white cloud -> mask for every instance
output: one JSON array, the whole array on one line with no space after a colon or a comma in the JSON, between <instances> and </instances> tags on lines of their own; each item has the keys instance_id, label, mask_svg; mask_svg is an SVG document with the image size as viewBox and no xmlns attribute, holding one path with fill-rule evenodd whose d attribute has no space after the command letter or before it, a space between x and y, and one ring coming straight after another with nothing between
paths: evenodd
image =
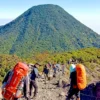
<instances>
[{"instance_id":1,"label":"white cloud","mask_svg":"<svg viewBox=\"0 0 100 100\"><path fill-rule=\"evenodd\" d=\"M98 13L97 15L97 13L93 15L94 14L86 14L82 13L84 14L80 13L82 14L74 14L74 17L78 20L85 25L90 28L97 33L100 34L100 14Z\"/></svg>"},{"instance_id":2,"label":"white cloud","mask_svg":"<svg viewBox=\"0 0 100 100\"><path fill-rule=\"evenodd\" d=\"M4 25L12 21L14 19L0 19L0 25Z\"/></svg>"}]
</instances>

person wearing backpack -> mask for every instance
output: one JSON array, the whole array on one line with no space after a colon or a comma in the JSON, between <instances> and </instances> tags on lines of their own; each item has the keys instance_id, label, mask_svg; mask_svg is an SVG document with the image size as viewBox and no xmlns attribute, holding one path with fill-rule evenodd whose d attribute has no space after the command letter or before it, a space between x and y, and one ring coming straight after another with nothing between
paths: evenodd
<instances>
[{"instance_id":1,"label":"person wearing backpack","mask_svg":"<svg viewBox=\"0 0 100 100\"><path fill-rule=\"evenodd\" d=\"M53 72L53 77L56 77L57 71L57 69L55 64L52 64Z\"/></svg>"},{"instance_id":2,"label":"person wearing backpack","mask_svg":"<svg viewBox=\"0 0 100 100\"><path fill-rule=\"evenodd\" d=\"M36 98L38 91L38 86L36 81L36 77L37 79L39 75L38 71L38 67L41 65L37 63L34 65L32 65L33 69L30 75L30 98L32 95L32 87L34 87L34 98Z\"/></svg>"},{"instance_id":3,"label":"person wearing backpack","mask_svg":"<svg viewBox=\"0 0 100 100\"><path fill-rule=\"evenodd\" d=\"M76 95L77 100L80 100L80 91L85 89L87 84L86 76L86 72L85 67L83 64L75 64L77 65L71 64L70 67L70 74L71 84L67 99L67 100L71 100L69 99L74 95Z\"/></svg>"},{"instance_id":4,"label":"person wearing backpack","mask_svg":"<svg viewBox=\"0 0 100 100\"><path fill-rule=\"evenodd\" d=\"M14 68L9 71L4 79L2 83L4 84L5 82L6 84L3 88L5 89L2 89L2 94L4 99L9 100L11 99L18 100L19 97L20 99L22 95L23 81L24 78L27 74L29 69L27 65L26 64L22 62L18 62L14 67Z\"/></svg>"},{"instance_id":5,"label":"person wearing backpack","mask_svg":"<svg viewBox=\"0 0 100 100\"><path fill-rule=\"evenodd\" d=\"M45 65L43 71L45 78L45 84L47 79L48 81L48 76L49 70L47 65Z\"/></svg>"},{"instance_id":6,"label":"person wearing backpack","mask_svg":"<svg viewBox=\"0 0 100 100\"><path fill-rule=\"evenodd\" d=\"M70 88L68 92L68 96L67 96L66 100L70 100L73 95L75 95L77 99L78 100L80 100L80 91L77 86L77 79L76 70L76 66L73 64L71 64L70 67Z\"/></svg>"},{"instance_id":7,"label":"person wearing backpack","mask_svg":"<svg viewBox=\"0 0 100 100\"><path fill-rule=\"evenodd\" d=\"M65 75L66 66L65 65L63 61L61 66L62 68L62 76Z\"/></svg>"},{"instance_id":8,"label":"person wearing backpack","mask_svg":"<svg viewBox=\"0 0 100 100\"><path fill-rule=\"evenodd\" d=\"M30 75L31 69L32 65L31 67L32 64L27 64L29 68L29 70L26 76L23 81L24 81L23 93L24 97L26 100L30 100L29 92L31 91L29 91L30 89L29 90L30 84Z\"/></svg>"}]
</instances>

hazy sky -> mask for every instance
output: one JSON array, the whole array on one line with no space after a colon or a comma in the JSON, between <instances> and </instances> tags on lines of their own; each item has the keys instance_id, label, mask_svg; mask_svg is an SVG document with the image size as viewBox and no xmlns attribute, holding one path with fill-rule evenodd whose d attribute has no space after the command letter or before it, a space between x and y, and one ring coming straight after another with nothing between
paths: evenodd
<instances>
[{"instance_id":1,"label":"hazy sky","mask_svg":"<svg viewBox=\"0 0 100 100\"><path fill-rule=\"evenodd\" d=\"M100 34L100 0L0 0L0 25L3 25L9 22L13 19L14 19L30 8L35 5L46 4L55 4L60 6L66 10L67 12L73 16L78 20L84 24L92 29L96 32Z\"/></svg>"}]
</instances>

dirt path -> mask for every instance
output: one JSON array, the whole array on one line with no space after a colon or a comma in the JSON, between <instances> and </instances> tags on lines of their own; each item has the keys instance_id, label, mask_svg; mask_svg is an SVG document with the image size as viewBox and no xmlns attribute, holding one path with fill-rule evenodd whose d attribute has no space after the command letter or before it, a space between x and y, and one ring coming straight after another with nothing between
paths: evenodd
<instances>
[{"instance_id":1,"label":"dirt path","mask_svg":"<svg viewBox=\"0 0 100 100\"><path fill-rule=\"evenodd\" d=\"M36 99L34 100L65 100L66 96L64 95L68 93L67 92L69 88L69 87L64 88L60 87L59 88L57 84L60 83L57 81L60 81L61 84L63 79L65 81L66 80L67 82L67 80L66 76L65 76L60 75L60 78L58 74L57 76L58 77L51 79L53 80L47 81L46 85L45 82L45 80L43 79L38 79L37 81L39 89L38 91L38 95Z\"/></svg>"},{"instance_id":2,"label":"dirt path","mask_svg":"<svg viewBox=\"0 0 100 100\"><path fill-rule=\"evenodd\" d=\"M57 84L59 80L59 77L55 77L57 78L53 78L52 80L48 81L47 82L45 85L45 80L41 78L38 79L37 82L39 88L38 91L38 95L36 99L34 100L65 100L66 96L65 97L65 93L67 93L67 89L63 89L62 87L57 87ZM22 100L26 100L23 98L19 99ZM2 96L0 92L0 94L0 99ZM63 79L62 77L61 79Z\"/></svg>"},{"instance_id":3,"label":"dirt path","mask_svg":"<svg viewBox=\"0 0 100 100\"><path fill-rule=\"evenodd\" d=\"M65 100L65 89L64 89L61 87L56 87L58 86L54 84L58 83L58 80L57 79L53 79L53 80L47 82L47 84L45 84L44 80L39 80L38 84L39 88L38 98L37 96L36 100Z\"/></svg>"}]
</instances>

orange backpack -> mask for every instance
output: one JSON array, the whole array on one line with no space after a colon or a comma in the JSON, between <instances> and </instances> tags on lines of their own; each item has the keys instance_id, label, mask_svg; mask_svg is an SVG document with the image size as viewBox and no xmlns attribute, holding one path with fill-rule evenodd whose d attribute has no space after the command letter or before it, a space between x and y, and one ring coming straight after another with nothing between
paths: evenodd
<instances>
[{"instance_id":1,"label":"orange backpack","mask_svg":"<svg viewBox=\"0 0 100 100\"><path fill-rule=\"evenodd\" d=\"M86 88L86 83L87 85L86 78L86 71L84 65L80 64L77 64L76 66L77 78L77 85L79 89L80 90L84 90L82 89Z\"/></svg>"},{"instance_id":2,"label":"orange backpack","mask_svg":"<svg viewBox=\"0 0 100 100\"><path fill-rule=\"evenodd\" d=\"M17 63L12 71L12 75L10 76L9 77L9 78L5 87L2 91L2 96L3 94L4 99L9 100L14 100L14 98L19 98L20 98L21 94L17 97L16 96L16 94L18 90L18 88L22 80L27 74L29 69L27 65L23 63L19 62L20 63Z\"/></svg>"}]
</instances>

